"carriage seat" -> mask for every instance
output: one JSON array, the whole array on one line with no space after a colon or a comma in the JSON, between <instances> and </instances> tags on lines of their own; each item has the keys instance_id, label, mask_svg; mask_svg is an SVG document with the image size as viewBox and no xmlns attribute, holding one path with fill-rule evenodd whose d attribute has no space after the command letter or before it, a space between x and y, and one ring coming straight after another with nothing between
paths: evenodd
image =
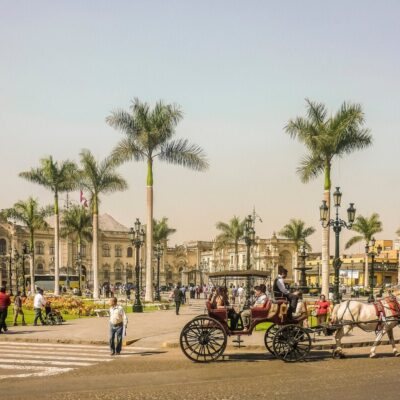
<instances>
[{"instance_id":1,"label":"carriage seat","mask_svg":"<svg viewBox=\"0 0 400 400\"><path fill-rule=\"evenodd\" d=\"M266 299L261 307L253 307L249 310L251 310L251 319L267 318L271 307L272 303L271 299L267 298Z\"/></svg>"},{"instance_id":2,"label":"carriage seat","mask_svg":"<svg viewBox=\"0 0 400 400\"><path fill-rule=\"evenodd\" d=\"M228 318L227 314L227 310L222 308L218 309L217 308L213 308L211 303L208 299L206 302L206 306L208 314L211 318L214 318L219 321L226 322Z\"/></svg>"}]
</instances>

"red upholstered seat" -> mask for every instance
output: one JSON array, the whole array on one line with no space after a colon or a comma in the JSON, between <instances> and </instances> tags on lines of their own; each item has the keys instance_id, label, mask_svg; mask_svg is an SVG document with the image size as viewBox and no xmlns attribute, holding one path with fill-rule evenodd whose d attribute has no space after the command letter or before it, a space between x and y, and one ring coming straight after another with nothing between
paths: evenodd
<instances>
[{"instance_id":1,"label":"red upholstered seat","mask_svg":"<svg viewBox=\"0 0 400 400\"><path fill-rule=\"evenodd\" d=\"M252 307L251 310L251 317L252 319L263 318L267 318L270 308L272 303L270 299L266 298L266 299L261 307Z\"/></svg>"},{"instance_id":2,"label":"red upholstered seat","mask_svg":"<svg viewBox=\"0 0 400 400\"><path fill-rule=\"evenodd\" d=\"M217 309L218 308L213 308L211 303L208 299L206 302L206 306L208 313L211 318L214 318L220 321L226 322L228 318L227 314L227 310L223 308Z\"/></svg>"}]
</instances>

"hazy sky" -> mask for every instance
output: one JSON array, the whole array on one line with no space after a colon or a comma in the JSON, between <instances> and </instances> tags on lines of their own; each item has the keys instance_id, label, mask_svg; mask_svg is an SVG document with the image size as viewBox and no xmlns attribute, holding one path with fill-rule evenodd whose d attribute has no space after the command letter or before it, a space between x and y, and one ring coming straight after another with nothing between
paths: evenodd
<instances>
[{"instance_id":1,"label":"hazy sky","mask_svg":"<svg viewBox=\"0 0 400 400\"><path fill-rule=\"evenodd\" d=\"M0 117L2 189L0 208L9 207L16 201L33 195L45 203L52 200L50 193L17 177L17 173L37 165L40 157L51 154L58 159L77 159L81 148L90 148L99 159L105 157L123 135L105 124L105 117L115 108L128 108L133 97L153 103L160 99L181 104L185 115L177 130L177 137L184 137L202 146L208 155L212 167L204 174L156 162L155 168L155 218L167 216L177 231L170 243L196 239L207 240L216 236L215 222L237 215L244 217L254 206L264 221L256 227L260 237L268 237L295 216L318 228L312 239L315 251L320 250L319 206L322 198L322 177L307 185L301 183L295 171L305 148L284 134L283 128L289 119L305 112L305 97L325 103L333 113L344 100L362 103L374 140L373 147L333 163L333 185L341 185L343 193L343 217L349 201L355 202L358 212L364 215L379 212L385 230L378 238L392 238L400 223L399 151L400 147L400 2L396 1L236 1L15 1L0 1ZM122 223L130 227L136 217L145 220L145 164L131 163L120 168L131 187L128 191L103 197L100 211L109 213ZM362 246L355 246L353 251L362 250Z\"/></svg>"}]
</instances>

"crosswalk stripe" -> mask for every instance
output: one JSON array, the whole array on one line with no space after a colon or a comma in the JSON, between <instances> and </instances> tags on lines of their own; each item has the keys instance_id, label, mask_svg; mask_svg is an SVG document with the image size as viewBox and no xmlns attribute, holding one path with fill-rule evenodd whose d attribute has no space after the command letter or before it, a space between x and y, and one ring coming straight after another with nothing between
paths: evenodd
<instances>
[{"instance_id":1,"label":"crosswalk stripe","mask_svg":"<svg viewBox=\"0 0 400 400\"><path fill-rule=\"evenodd\" d=\"M96 364L88 362L68 361L63 361L41 360L27 360L4 358L2 358L1 362L3 365L12 363L19 364L36 364L45 363L46 365L61 366L65 365L66 366L91 366Z\"/></svg>"},{"instance_id":2,"label":"crosswalk stripe","mask_svg":"<svg viewBox=\"0 0 400 400\"><path fill-rule=\"evenodd\" d=\"M10 375L0 375L0 379L6 379L12 377L16 377L20 378L34 376L47 376L54 375L66 372L73 370L73 368L48 367L31 366L9 365L0 365L0 369L6 370L31 371L37 371L35 372L21 373Z\"/></svg>"},{"instance_id":3,"label":"crosswalk stripe","mask_svg":"<svg viewBox=\"0 0 400 400\"><path fill-rule=\"evenodd\" d=\"M1 356L2 358L7 357L15 357L17 353L21 358L39 359L48 360L58 359L56 360L59 361L64 361L62 360L71 361L103 361L107 362L112 360L109 358L101 358L103 359L88 357L65 356L53 355L54 356L43 355L36 355L28 353L13 352L9 352L3 353L2 351Z\"/></svg>"},{"instance_id":4,"label":"crosswalk stripe","mask_svg":"<svg viewBox=\"0 0 400 400\"><path fill-rule=\"evenodd\" d=\"M106 345L98 346L100 345L94 345L86 344L88 345L69 344L49 343L21 342L3 341L1 342L0 343L0 347L3 346L7 346L11 345L16 346L20 346L43 347L66 348L76 348L99 349L99 351L109 352L106 348Z\"/></svg>"},{"instance_id":5,"label":"crosswalk stripe","mask_svg":"<svg viewBox=\"0 0 400 400\"><path fill-rule=\"evenodd\" d=\"M16 349L13 347L7 347L3 346L0 348L1 354L4 352L21 354L21 352L29 352L29 354L46 354L57 355L64 356L62 355L69 356L76 354L71 351L67 351L67 349L63 349L61 350L48 348L38 349L39 348L33 349L32 348L26 349ZM92 352L83 351L79 351L79 356L83 356L96 357L96 359L104 358L109 351L106 353L97 354Z\"/></svg>"}]
</instances>

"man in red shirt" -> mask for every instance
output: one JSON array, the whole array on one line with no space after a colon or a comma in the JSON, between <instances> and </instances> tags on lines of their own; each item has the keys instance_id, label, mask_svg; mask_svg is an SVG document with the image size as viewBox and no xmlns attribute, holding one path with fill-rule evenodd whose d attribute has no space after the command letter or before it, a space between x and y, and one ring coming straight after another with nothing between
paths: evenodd
<instances>
[{"instance_id":1,"label":"man in red shirt","mask_svg":"<svg viewBox=\"0 0 400 400\"><path fill-rule=\"evenodd\" d=\"M10 295L6 294L6 290L3 286L0 289L0 332L1 334L3 329L5 333L8 330L5 322L7 317L8 308L11 303L10 299Z\"/></svg>"}]
</instances>

